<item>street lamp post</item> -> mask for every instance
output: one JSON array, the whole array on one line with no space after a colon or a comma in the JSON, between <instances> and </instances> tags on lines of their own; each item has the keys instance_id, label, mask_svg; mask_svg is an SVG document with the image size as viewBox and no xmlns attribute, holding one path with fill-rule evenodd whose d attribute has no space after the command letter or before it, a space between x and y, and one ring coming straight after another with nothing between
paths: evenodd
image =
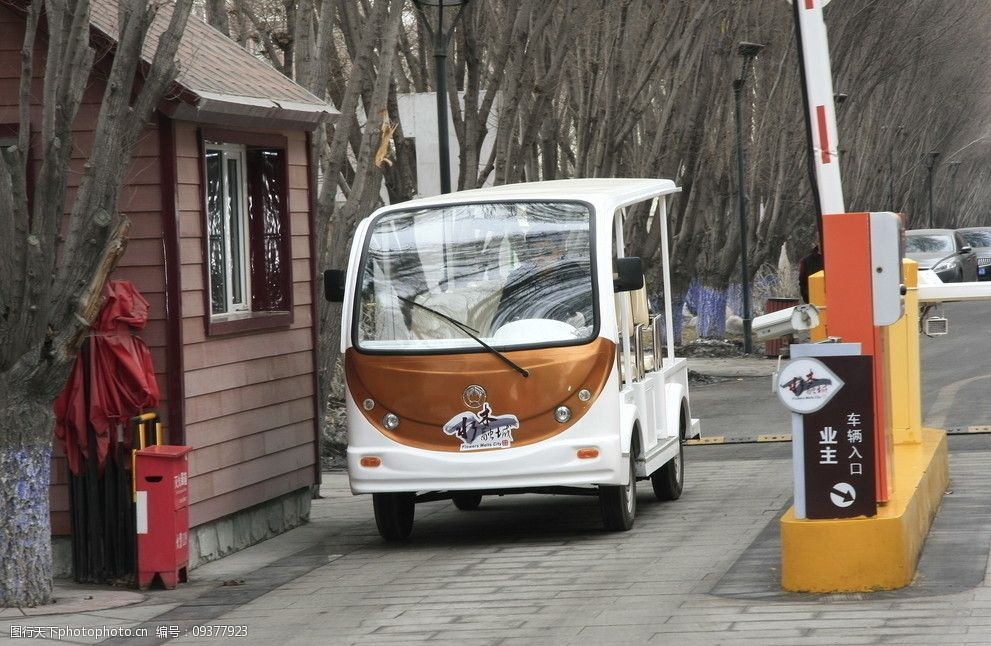
<instances>
[{"instance_id":1,"label":"street lamp post","mask_svg":"<svg viewBox=\"0 0 991 646\"><path fill-rule=\"evenodd\" d=\"M888 190L887 205L890 211L895 211L894 164L894 148L898 140L904 129L900 124L894 127L894 136L889 135L888 140Z\"/></svg>"},{"instance_id":2,"label":"street lamp post","mask_svg":"<svg viewBox=\"0 0 991 646\"><path fill-rule=\"evenodd\" d=\"M946 200L949 205L946 227L954 227L958 226L958 216L956 206L957 200L956 191L956 177L961 161L952 161L948 163L949 169L949 200Z\"/></svg>"},{"instance_id":3,"label":"street lamp post","mask_svg":"<svg viewBox=\"0 0 991 646\"><path fill-rule=\"evenodd\" d=\"M940 154L938 151L932 151L926 154L926 164L928 172L928 224L929 228L934 228L933 192L933 177L936 160Z\"/></svg>"},{"instance_id":4,"label":"street lamp post","mask_svg":"<svg viewBox=\"0 0 991 646\"><path fill-rule=\"evenodd\" d=\"M453 29L469 0L413 0L421 23L434 45L438 131L440 189L442 194L451 193L447 100L446 57ZM458 7L457 12L446 31L444 23L444 10L448 7ZM437 17L436 28L432 27L425 10L427 6L435 8Z\"/></svg>"},{"instance_id":5,"label":"street lamp post","mask_svg":"<svg viewBox=\"0 0 991 646\"><path fill-rule=\"evenodd\" d=\"M738 54L743 60L740 78L733 80L737 134L737 163L741 258L741 272L743 316L744 351L747 355L752 352L752 318L750 296L750 281L748 263L748 255L747 198L745 180L745 166L743 140L742 97L751 63L764 46L756 43L742 42L738 45Z\"/></svg>"}]
</instances>

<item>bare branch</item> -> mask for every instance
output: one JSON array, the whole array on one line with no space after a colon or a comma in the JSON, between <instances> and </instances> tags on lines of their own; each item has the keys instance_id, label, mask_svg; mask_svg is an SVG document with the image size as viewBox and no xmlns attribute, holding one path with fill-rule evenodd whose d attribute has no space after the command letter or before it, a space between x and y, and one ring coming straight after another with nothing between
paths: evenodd
<instances>
[{"instance_id":1,"label":"bare branch","mask_svg":"<svg viewBox=\"0 0 991 646\"><path fill-rule=\"evenodd\" d=\"M206 0L205 5L206 22L217 29L226 36L230 37L230 31L229 18L225 0Z\"/></svg>"},{"instance_id":2,"label":"bare branch","mask_svg":"<svg viewBox=\"0 0 991 646\"><path fill-rule=\"evenodd\" d=\"M352 72L347 84L340 108L340 115L333 127L333 133L323 162L325 179L318 198L319 218L328 221L334 211L334 199L337 184L334 180L341 172L346 161L347 147L353 131L357 123L357 108L362 86L372 73L372 57L374 53L374 45L385 24L390 2L381 0L375 4L362 39L358 54L352 65ZM342 7L342 16L346 13ZM325 249L321 244L320 249Z\"/></svg>"},{"instance_id":3,"label":"bare branch","mask_svg":"<svg viewBox=\"0 0 991 646\"><path fill-rule=\"evenodd\" d=\"M75 328L80 325L73 303L75 296L95 270L100 259L97 253L113 235L120 184L134 148L152 111L175 79L175 55L191 9L192 0L179 0L170 7L172 12L167 28L159 36L155 54L142 79L141 89L131 106L131 89L135 84L142 46L155 14L142 0L121 0L131 3L131 14L123 28L107 83L95 131L95 140L72 210L69 232L65 243L63 260L53 274L57 276L53 287L51 325L62 335L65 328Z\"/></svg>"},{"instance_id":4,"label":"bare branch","mask_svg":"<svg viewBox=\"0 0 991 646\"><path fill-rule=\"evenodd\" d=\"M26 169L30 141L31 121L30 123L31 89L33 78L34 49L39 18L44 0L32 0L28 10L26 20L24 41L21 53L21 74L19 92L19 114L18 147L21 153L22 164Z\"/></svg>"},{"instance_id":5,"label":"bare branch","mask_svg":"<svg viewBox=\"0 0 991 646\"><path fill-rule=\"evenodd\" d=\"M271 35L271 31L260 21L258 17L245 0L235 0L235 5L237 8L238 14L247 18L258 35L260 39L267 57L274 66L281 68L283 64L282 58L279 54L273 42Z\"/></svg>"}]
</instances>

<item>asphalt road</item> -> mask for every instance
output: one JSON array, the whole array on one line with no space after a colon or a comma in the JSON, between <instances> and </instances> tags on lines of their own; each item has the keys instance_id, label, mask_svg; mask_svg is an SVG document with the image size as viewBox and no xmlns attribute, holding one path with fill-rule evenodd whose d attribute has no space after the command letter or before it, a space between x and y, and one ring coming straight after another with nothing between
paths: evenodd
<instances>
[{"instance_id":1,"label":"asphalt road","mask_svg":"<svg viewBox=\"0 0 991 646\"><path fill-rule=\"evenodd\" d=\"M942 312L948 319L949 335L934 338L922 337L920 341L923 418L924 424L931 427L965 431L987 426L991 432L991 346L988 331L991 326L991 302L947 303ZM703 437L733 441L763 439L768 440L791 435L790 414L780 403L773 391L770 377L728 378L718 383L692 385L690 392L694 416L701 418Z\"/></svg>"},{"instance_id":2,"label":"asphalt road","mask_svg":"<svg viewBox=\"0 0 991 646\"><path fill-rule=\"evenodd\" d=\"M942 309L948 321L949 335L932 338L922 337L921 344L923 419L926 425L938 428L961 429L977 426L991 426L991 344L988 332L991 325L991 302L949 303Z\"/></svg>"},{"instance_id":3,"label":"asphalt road","mask_svg":"<svg viewBox=\"0 0 991 646\"><path fill-rule=\"evenodd\" d=\"M727 441L753 440L762 437L791 435L791 422L790 413L782 404L772 389L772 377L754 377L730 378L716 383L691 385L689 391L693 417L700 418L703 441L723 439Z\"/></svg>"}]
</instances>

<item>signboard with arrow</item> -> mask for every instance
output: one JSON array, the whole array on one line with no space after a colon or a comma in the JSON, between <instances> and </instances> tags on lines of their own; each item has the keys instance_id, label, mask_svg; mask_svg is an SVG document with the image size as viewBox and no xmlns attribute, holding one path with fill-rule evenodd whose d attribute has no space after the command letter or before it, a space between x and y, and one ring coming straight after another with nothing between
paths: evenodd
<instances>
[{"instance_id":1,"label":"signboard with arrow","mask_svg":"<svg viewBox=\"0 0 991 646\"><path fill-rule=\"evenodd\" d=\"M802 415L806 519L829 519L876 515L875 468L872 365L870 356L831 356L817 358L833 380L830 396L821 407Z\"/></svg>"}]
</instances>

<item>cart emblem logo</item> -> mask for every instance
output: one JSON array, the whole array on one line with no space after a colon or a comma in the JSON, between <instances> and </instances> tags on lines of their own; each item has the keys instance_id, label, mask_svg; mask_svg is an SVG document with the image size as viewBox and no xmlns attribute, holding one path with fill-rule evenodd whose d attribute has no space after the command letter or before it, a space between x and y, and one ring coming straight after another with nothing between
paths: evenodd
<instances>
[{"instance_id":1,"label":"cart emblem logo","mask_svg":"<svg viewBox=\"0 0 991 646\"><path fill-rule=\"evenodd\" d=\"M802 358L793 361L782 371L778 380L778 396L785 405L795 413L808 414L819 410L844 386L844 382L822 362L813 358Z\"/></svg>"},{"instance_id":2,"label":"cart emblem logo","mask_svg":"<svg viewBox=\"0 0 991 646\"><path fill-rule=\"evenodd\" d=\"M519 419L514 415L493 415L490 405L486 401L479 412L465 411L453 417L443 427L444 433L459 438L462 443L460 447L461 451L498 448L509 448L513 441L512 431L519 428Z\"/></svg>"},{"instance_id":3,"label":"cart emblem logo","mask_svg":"<svg viewBox=\"0 0 991 646\"><path fill-rule=\"evenodd\" d=\"M485 390L481 385L474 384L467 387L463 394L463 401L466 406L471 409L477 409L482 407L487 398L487 394Z\"/></svg>"}]
</instances>

